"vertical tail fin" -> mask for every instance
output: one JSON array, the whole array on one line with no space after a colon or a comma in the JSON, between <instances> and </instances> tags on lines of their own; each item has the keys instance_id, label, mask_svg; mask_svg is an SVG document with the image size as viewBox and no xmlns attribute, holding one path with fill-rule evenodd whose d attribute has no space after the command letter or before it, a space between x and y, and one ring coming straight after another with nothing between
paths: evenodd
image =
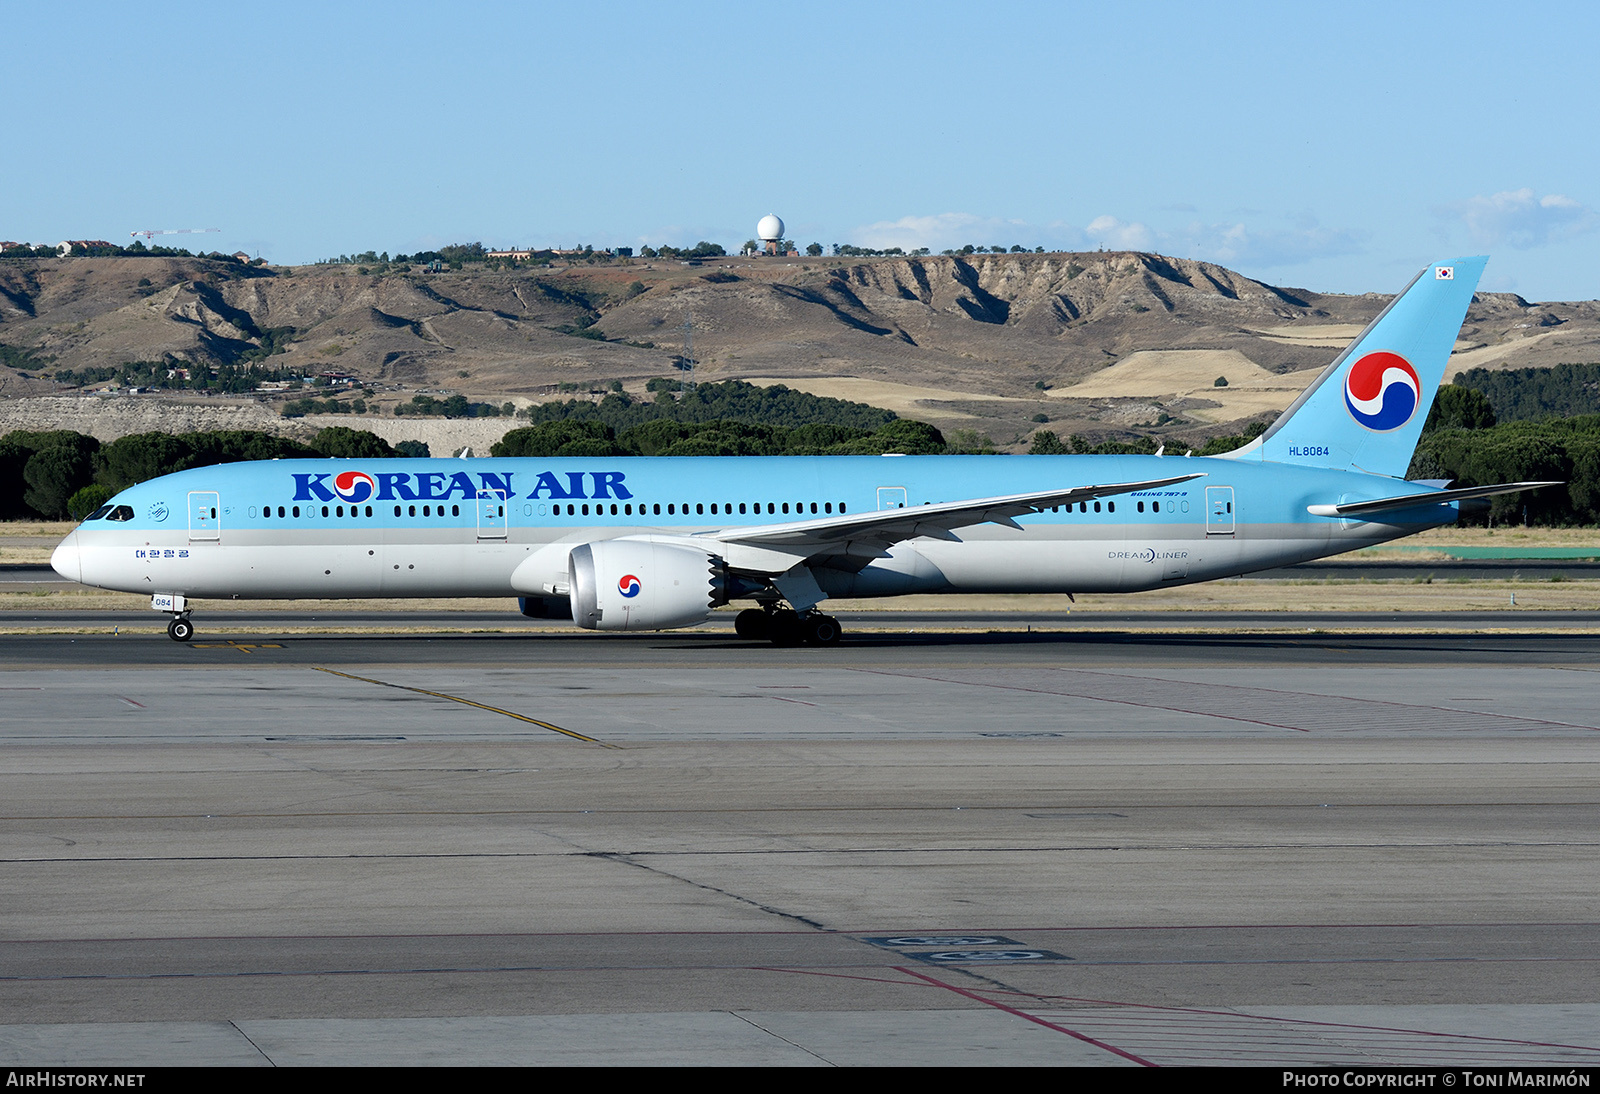
<instances>
[{"instance_id":1,"label":"vertical tail fin","mask_svg":"<svg viewBox=\"0 0 1600 1094\"><path fill-rule=\"evenodd\" d=\"M1487 258L1481 255L1426 267L1259 438L1231 456L1306 466L1348 469L1403 478Z\"/></svg>"}]
</instances>

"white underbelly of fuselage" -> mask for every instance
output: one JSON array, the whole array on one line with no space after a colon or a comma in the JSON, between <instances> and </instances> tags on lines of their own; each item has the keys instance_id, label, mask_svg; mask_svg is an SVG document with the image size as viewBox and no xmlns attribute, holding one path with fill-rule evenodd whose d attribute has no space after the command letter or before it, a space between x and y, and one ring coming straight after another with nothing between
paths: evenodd
<instances>
[{"instance_id":1,"label":"white underbelly of fuselage","mask_svg":"<svg viewBox=\"0 0 1600 1094\"><path fill-rule=\"evenodd\" d=\"M233 599L419 597L508 597L527 594L510 583L513 570L543 546L681 529L624 528L513 528L505 538L481 538L470 529L388 529L375 540L359 534L224 532L214 541L192 541L181 532L167 539L100 530L76 532L82 583L129 592L178 593L192 598ZM1212 536L1193 526L1031 524L1020 531L993 526L963 529L958 542L919 538L902 544L858 573L818 571L819 580L832 596L890 596L913 592L1059 593L1130 592L1211 579L1305 561L1387 540L1411 531L1371 523L1339 528L1322 524L1240 525L1234 534Z\"/></svg>"},{"instance_id":2,"label":"white underbelly of fuselage","mask_svg":"<svg viewBox=\"0 0 1600 1094\"><path fill-rule=\"evenodd\" d=\"M242 535L211 542L162 542L117 543L79 536L82 582L129 592L180 593L192 598L252 599L414 597L488 597L513 595L509 575L532 548L530 544L445 536L436 532L428 538L408 538L398 542L249 542Z\"/></svg>"}]
</instances>

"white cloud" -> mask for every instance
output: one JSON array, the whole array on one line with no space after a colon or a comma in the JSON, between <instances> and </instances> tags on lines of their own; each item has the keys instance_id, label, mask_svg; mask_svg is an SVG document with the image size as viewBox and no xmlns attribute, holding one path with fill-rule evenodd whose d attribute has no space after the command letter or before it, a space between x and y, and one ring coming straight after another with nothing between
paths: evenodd
<instances>
[{"instance_id":1,"label":"white cloud","mask_svg":"<svg viewBox=\"0 0 1600 1094\"><path fill-rule=\"evenodd\" d=\"M1594 210L1564 195L1551 193L1538 198L1530 187L1512 191L1503 191L1487 196L1479 195L1443 211L1463 223L1476 244L1487 247L1506 245L1516 249L1532 249L1565 240L1595 229L1596 217Z\"/></svg>"},{"instance_id":2,"label":"white cloud","mask_svg":"<svg viewBox=\"0 0 1600 1094\"><path fill-rule=\"evenodd\" d=\"M1145 251L1157 249L1158 236L1144 224L1137 222L1124 222L1113 216L1103 215L1094 219L1086 226L1085 233L1097 246L1103 246L1111 250L1132 250Z\"/></svg>"},{"instance_id":3,"label":"white cloud","mask_svg":"<svg viewBox=\"0 0 1600 1094\"><path fill-rule=\"evenodd\" d=\"M1175 253L1224 264L1243 264L1270 268L1296 265L1325 257L1358 253L1364 248L1365 233L1353 230L1324 228L1307 217L1290 228L1252 228L1243 223L1205 225L1197 222L1167 236L1167 244Z\"/></svg>"},{"instance_id":4,"label":"white cloud","mask_svg":"<svg viewBox=\"0 0 1600 1094\"><path fill-rule=\"evenodd\" d=\"M985 246L1021 244L1026 247L1041 245L1053 250L1138 250L1225 263L1243 263L1266 268L1294 265L1329 256L1357 253L1364 249L1364 233L1322 227L1311 216L1300 216L1288 228L1253 228L1242 222L1207 224L1197 221L1173 230L1156 228L1140 221L1126 221L1113 215L1100 215L1082 226L1061 222L1037 226L1021 220L986 217L965 213L946 213L928 216L908 216L892 221L881 221L852 230L847 242L876 249L927 247L935 253L969 244Z\"/></svg>"},{"instance_id":5,"label":"white cloud","mask_svg":"<svg viewBox=\"0 0 1600 1094\"><path fill-rule=\"evenodd\" d=\"M1037 230L1023 221L979 216L963 213L945 213L929 216L908 216L892 221L880 221L854 229L850 239L840 241L874 249L900 247L907 251L926 246L935 253L969 244L982 246L1028 244L1038 235Z\"/></svg>"}]
</instances>

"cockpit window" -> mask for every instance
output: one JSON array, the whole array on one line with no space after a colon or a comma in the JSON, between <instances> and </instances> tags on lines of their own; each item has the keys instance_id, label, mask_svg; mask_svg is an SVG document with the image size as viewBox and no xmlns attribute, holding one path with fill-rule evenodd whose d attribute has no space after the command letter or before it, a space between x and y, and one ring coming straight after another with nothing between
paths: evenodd
<instances>
[{"instance_id":1,"label":"cockpit window","mask_svg":"<svg viewBox=\"0 0 1600 1094\"><path fill-rule=\"evenodd\" d=\"M114 507L108 504L98 508L83 518L85 522L104 518Z\"/></svg>"},{"instance_id":2,"label":"cockpit window","mask_svg":"<svg viewBox=\"0 0 1600 1094\"><path fill-rule=\"evenodd\" d=\"M134 517L134 511L131 506L125 505L117 505L104 518L111 521L122 522L131 521Z\"/></svg>"}]
</instances>

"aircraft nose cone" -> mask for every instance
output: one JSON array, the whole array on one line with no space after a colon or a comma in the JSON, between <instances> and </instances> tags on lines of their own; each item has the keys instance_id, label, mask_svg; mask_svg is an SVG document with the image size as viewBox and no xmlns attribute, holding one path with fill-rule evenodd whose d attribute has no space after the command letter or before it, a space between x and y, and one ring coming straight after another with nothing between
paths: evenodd
<instances>
[{"instance_id":1,"label":"aircraft nose cone","mask_svg":"<svg viewBox=\"0 0 1600 1094\"><path fill-rule=\"evenodd\" d=\"M77 539L77 533L73 532L66 537L54 551L51 557L51 567L63 577L74 582L81 582L81 561L80 550Z\"/></svg>"}]
</instances>

